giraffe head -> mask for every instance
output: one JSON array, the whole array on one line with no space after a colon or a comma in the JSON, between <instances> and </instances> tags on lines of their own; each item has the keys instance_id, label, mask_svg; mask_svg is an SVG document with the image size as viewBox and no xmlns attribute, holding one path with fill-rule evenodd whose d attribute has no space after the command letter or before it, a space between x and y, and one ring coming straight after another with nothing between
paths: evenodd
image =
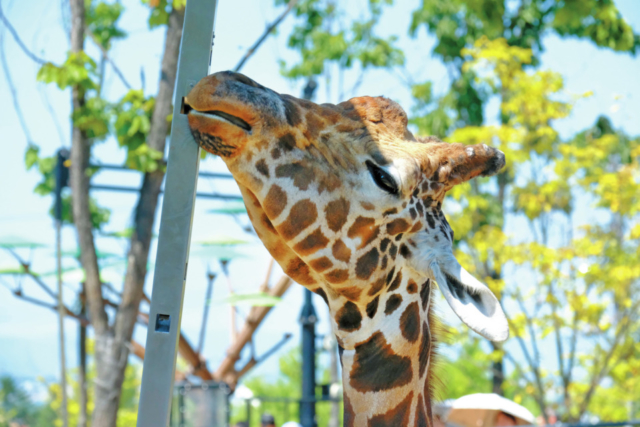
<instances>
[{"instance_id":1,"label":"giraffe head","mask_svg":"<svg viewBox=\"0 0 640 427\"><path fill-rule=\"evenodd\" d=\"M442 212L442 202L448 189L477 176L496 174L505 164L504 153L485 145L469 146L442 142L435 138L416 138L407 128L407 115L399 105L383 97L359 97L336 105L315 103L276 93L241 74L222 72L205 77L192 90L185 101L185 109L193 135L203 149L223 158L240 187L251 219L260 237L276 260L293 279L323 296L330 306L334 319L334 327L343 348L352 348L393 316L394 308L402 306L396 315L415 319L400 319L404 335L408 322L420 328L430 294L431 281L435 280L453 310L472 330L493 341L503 341L508 335L507 322L497 299L489 289L470 275L458 262L452 252L453 233Z\"/></svg>"}]
</instances>

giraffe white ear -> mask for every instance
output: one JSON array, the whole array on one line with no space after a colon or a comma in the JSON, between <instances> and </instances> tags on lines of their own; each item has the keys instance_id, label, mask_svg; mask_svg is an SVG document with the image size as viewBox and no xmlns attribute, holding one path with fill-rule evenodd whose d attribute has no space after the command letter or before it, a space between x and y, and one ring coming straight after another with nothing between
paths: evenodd
<instances>
[{"instance_id":1,"label":"giraffe white ear","mask_svg":"<svg viewBox=\"0 0 640 427\"><path fill-rule=\"evenodd\" d=\"M488 287L477 280L460 265L452 255L443 260L433 261L431 267L435 279L446 300L458 317L473 330L482 336L492 341L499 342L506 340L509 334L508 323L498 300Z\"/></svg>"}]
</instances>

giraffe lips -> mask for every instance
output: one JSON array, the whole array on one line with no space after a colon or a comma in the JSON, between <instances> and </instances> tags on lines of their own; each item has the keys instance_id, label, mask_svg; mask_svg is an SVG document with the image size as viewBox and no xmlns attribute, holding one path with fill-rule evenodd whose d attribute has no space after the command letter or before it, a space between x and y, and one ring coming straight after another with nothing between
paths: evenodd
<instances>
[{"instance_id":1,"label":"giraffe lips","mask_svg":"<svg viewBox=\"0 0 640 427\"><path fill-rule=\"evenodd\" d=\"M252 128L248 123L240 118L224 112L223 111L215 110L200 111L193 108L187 103L183 101L182 109L181 114L197 114L216 117L217 119L221 119L248 132L250 132Z\"/></svg>"}]
</instances>

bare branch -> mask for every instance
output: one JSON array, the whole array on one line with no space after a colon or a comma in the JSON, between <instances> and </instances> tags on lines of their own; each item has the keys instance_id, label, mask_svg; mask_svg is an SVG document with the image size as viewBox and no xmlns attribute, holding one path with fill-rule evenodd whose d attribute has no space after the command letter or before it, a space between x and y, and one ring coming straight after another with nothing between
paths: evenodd
<instances>
[{"instance_id":1,"label":"bare branch","mask_svg":"<svg viewBox=\"0 0 640 427\"><path fill-rule=\"evenodd\" d=\"M97 40L95 36L92 32L87 30L87 33L90 34L91 38L94 43L100 50L102 54L104 59L110 64L116 74L120 79L127 89L132 89L131 85L128 82L119 68L112 59L109 55L107 49L101 44Z\"/></svg>"},{"instance_id":2,"label":"bare branch","mask_svg":"<svg viewBox=\"0 0 640 427\"><path fill-rule=\"evenodd\" d=\"M41 65L45 64L47 61L37 56L30 51L22 41L19 36L17 32L5 15L3 11L1 1L0 4L0 19L8 29L17 43L26 55L31 59Z\"/></svg>"},{"instance_id":3,"label":"bare branch","mask_svg":"<svg viewBox=\"0 0 640 427\"><path fill-rule=\"evenodd\" d=\"M5 248L20 264L23 269L25 274L32 278L45 292L55 300L57 300L57 294L48 287L44 282L38 275L31 271L30 264L21 258L13 249L9 248Z\"/></svg>"},{"instance_id":4,"label":"bare branch","mask_svg":"<svg viewBox=\"0 0 640 427\"><path fill-rule=\"evenodd\" d=\"M31 144L33 143L27 124L19 104L17 91L13 82L9 69L6 58L4 47L4 39L3 34L0 34L0 57L2 64L3 71L6 77L7 84L10 90L14 107L15 112L18 117L19 121L28 143ZM0 12L1 15L1 9Z\"/></svg>"},{"instance_id":5,"label":"bare branch","mask_svg":"<svg viewBox=\"0 0 640 427\"><path fill-rule=\"evenodd\" d=\"M219 381L221 380L227 382L233 390L239 377L235 368L235 364L239 358L241 352L246 344L250 342L256 330L266 316L273 307L267 306L252 307L245 323L235 340L228 349L225 357L214 374L214 378ZM282 276L274 286L269 290L269 295L280 297L287 291L293 281L287 276Z\"/></svg>"},{"instance_id":6,"label":"bare branch","mask_svg":"<svg viewBox=\"0 0 640 427\"><path fill-rule=\"evenodd\" d=\"M252 46L248 50L233 70L238 73L242 68L246 62L256 51L268 36L284 19L295 6L299 0L290 0L285 10L272 24L268 25L264 32Z\"/></svg>"}]
</instances>

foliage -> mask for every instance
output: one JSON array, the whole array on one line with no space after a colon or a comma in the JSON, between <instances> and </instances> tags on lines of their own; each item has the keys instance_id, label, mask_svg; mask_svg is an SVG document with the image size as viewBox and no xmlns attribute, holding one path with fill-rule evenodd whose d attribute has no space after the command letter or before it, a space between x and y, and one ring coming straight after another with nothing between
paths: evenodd
<instances>
[{"instance_id":1,"label":"foliage","mask_svg":"<svg viewBox=\"0 0 640 427\"><path fill-rule=\"evenodd\" d=\"M118 413L118 418L117 425L124 427L132 427L136 426L140 385L141 385L141 365L129 363L126 369ZM69 426L78 425L78 418L80 414L80 404L79 400L80 392L80 385L77 378L78 370L76 369L69 374L70 378L67 380L68 388L72 391L67 396L69 422ZM88 339L87 346L87 353L89 356L86 379L87 383L87 410L90 415L93 411L94 405L92 384L95 379L95 365L93 362L93 342ZM46 405L57 414L61 405L62 397L60 391L60 387L58 383L53 383L48 386L49 397ZM62 425L62 421L56 418L54 425L58 427Z\"/></svg>"},{"instance_id":2,"label":"foliage","mask_svg":"<svg viewBox=\"0 0 640 427\"><path fill-rule=\"evenodd\" d=\"M16 422L35 427L51 426L56 417L56 413L47 405L41 405L33 402L27 391L18 384L16 380L9 376L0 377L0 427L11 427Z\"/></svg>"},{"instance_id":3,"label":"foliage","mask_svg":"<svg viewBox=\"0 0 640 427\"><path fill-rule=\"evenodd\" d=\"M279 358L279 375L275 381L268 381L261 377L250 377L241 384L250 389L256 398L263 397L271 398L278 397L284 397L295 399L300 397L302 385L302 361L300 348L293 348ZM260 414L267 413L273 414L277 425L281 425L288 421L299 421L299 404L295 402L289 403L265 401L252 408L251 422L250 427L260 427ZM329 421L330 403L319 402L316 406L316 414L319 427L326 427ZM247 407L243 402L239 404L233 404L231 410L231 425L240 421L246 421ZM327 368L321 375L323 383L329 383L329 373ZM340 404L340 413L342 413L342 404ZM342 425L342 417L339 424ZM319 368L316 361L317 370Z\"/></svg>"},{"instance_id":4,"label":"foliage","mask_svg":"<svg viewBox=\"0 0 640 427\"><path fill-rule=\"evenodd\" d=\"M358 65L361 75L370 68L389 68L404 64L404 53L397 45L397 36L391 36L384 38L377 35L376 30L384 5L391 5L393 0L367 0L368 16L358 19L350 19L336 2L324 0L300 0L295 7L296 24L288 38L288 47L299 53L300 61L291 65L281 61L281 73L286 77L294 79L307 78L323 75L329 80L332 66L337 66L339 74Z\"/></svg>"},{"instance_id":5,"label":"foliage","mask_svg":"<svg viewBox=\"0 0 640 427\"><path fill-rule=\"evenodd\" d=\"M626 417L622 412L609 409L615 406L626 406L627 395L622 392L637 387L624 361L638 357L640 348L634 338L640 330L640 303L630 297L640 290L640 268L631 260L639 258L640 233L634 234L640 187L640 141L615 132L607 120L601 117L595 127L577 135L571 141L562 141L553 127L554 121L567 116L574 101L562 93L563 83L560 76L550 71L526 71L534 56L530 50L508 45L504 39L490 40L482 36L471 49L461 50L466 62L462 68L475 73L477 86L500 99L500 126L462 126L451 133L448 140L470 144L488 143L504 151L507 159L506 169L496 177L457 187L451 195L455 213L450 215L452 226L465 240L456 242L458 258L478 275L500 296L510 321L511 334L518 347L506 346L504 353L512 367L505 384L505 393L516 400L534 399L540 413L553 406L566 421L579 420L586 412ZM581 215L576 206L589 202L603 220L576 229L574 225ZM521 232L517 239L504 233L506 214L529 223L530 235ZM612 405L601 405L606 383L621 400ZM555 348L558 370L549 369L549 356L540 350L542 346ZM510 276L530 276L537 283L533 288L524 283L507 283Z\"/></svg>"}]
</instances>

